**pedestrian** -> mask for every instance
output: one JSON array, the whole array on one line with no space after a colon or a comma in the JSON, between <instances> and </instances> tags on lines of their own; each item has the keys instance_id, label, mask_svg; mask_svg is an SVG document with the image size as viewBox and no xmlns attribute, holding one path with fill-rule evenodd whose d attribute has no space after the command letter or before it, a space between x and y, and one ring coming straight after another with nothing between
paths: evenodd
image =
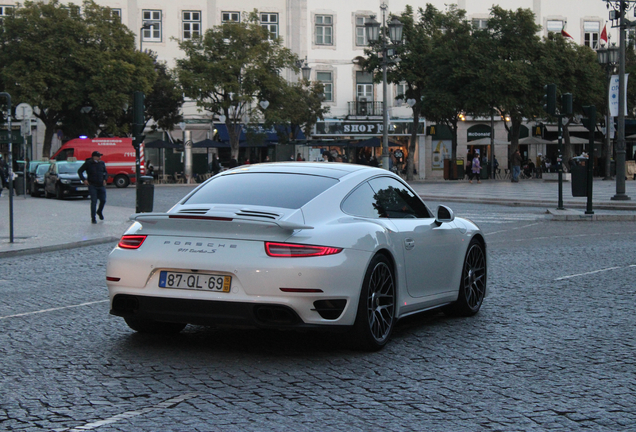
<instances>
[{"instance_id":1,"label":"pedestrian","mask_svg":"<svg viewBox=\"0 0 636 432\"><path fill-rule=\"evenodd\" d=\"M211 169L211 170L213 174L214 175L218 174L221 170L221 166L216 153L214 153L212 158Z\"/></svg>"},{"instance_id":2,"label":"pedestrian","mask_svg":"<svg viewBox=\"0 0 636 432\"><path fill-rule=\"evenodd\" d=\"M512 177L511 181L514 182L518 182L519 178L522 160L519 149L516 149L512 156L511 160L512 170Z\"/></svg>"},{"instance_id":3,"label":"pedestrian","mask_svg":"<svg viewBox=\"0 0 636 432\"><path fill-rule=\"evenodd\" d=\"M91 158L86 159L83 165L79 168L78 173L81 181L88 186L91 199L91 223L96 224L96 215L99 216L100 220L104 220L103 210L106 202L106 187L108 175L105 164L101 159L102 154L97 151L93 151ZM99 206L97 209L97 202L99 199ZM86 178L83 176L86 172Z\"/></svg>"},{"instance_id":4,"label":"pedestrian","mask_svg":"<svg viewBox=\"0 0 636 432\"><path fill-rule=\"evenodd\" d=\"M480 178L481 163L480 161L479 154L480 153L476 152L472 161L472 165L471 169L472 173L472 176L469 181L472 185L472 180L473 178L477 178L478 183L481 183Z\"/></svg>"},{"instance_id":5,"label":"pedestrian","mask_svg":"<svg viewBox=\"0 0 636 432\"><path fill-rule=\"evenodd\" d=\"M542 178L543 166L543 162L542 153L538 153L537 157L536 158L536 163L535 167L536 171L536 178Z\"/></svg>"}]
</instances>

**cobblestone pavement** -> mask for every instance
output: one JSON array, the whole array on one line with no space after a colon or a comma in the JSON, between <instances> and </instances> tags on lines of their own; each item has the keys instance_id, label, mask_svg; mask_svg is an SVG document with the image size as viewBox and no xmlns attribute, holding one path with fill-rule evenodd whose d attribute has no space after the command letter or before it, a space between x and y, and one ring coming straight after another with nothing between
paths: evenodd
<instances>
[{"instance_id":1,"label":"cobblestone pavement","mask_svg":"<svg viewBox=\"0 0 636 432\"><path fill-rule=\"evenodd\" d=\"M378 354L352 351L341 337L330 334L218 329L190 326L179 336L154 337L132 333L120 318L109 316L105 280L105 263L112 244L101 245L0 260L0 430L13 431L322 431L415 430L438 431L540 431L553 430L636 431L636 372L634 318L636 263L633 251L636 229L633 223L550 222L543 219L539 209L503 208L458 203L453 210L478 218L489 242L489 295L479 315L467 319L448 318L436 311L401 320L389 345Z\"/></svg>"}]
</instances>

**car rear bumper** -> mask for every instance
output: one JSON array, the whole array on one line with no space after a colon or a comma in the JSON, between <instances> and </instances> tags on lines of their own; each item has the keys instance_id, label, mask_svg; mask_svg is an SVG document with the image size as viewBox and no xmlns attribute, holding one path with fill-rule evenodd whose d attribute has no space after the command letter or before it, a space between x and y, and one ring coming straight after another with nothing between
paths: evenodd
<instances>
[{"instance_id":1,"label":"car rear bumper","mask_svg":"<svg viewBox=\"0 0 636 432\"><path fill-rule=\"evenodd\" d=\"M281 304L233 302L192 299L179 299L123 294L118 294L112 300L110 314L122 317L132 316L164 322L175 322L199 325L242 327L253 328L320 328L334 330L349 328L342 326L311 324L305 323L291 307ZM334 315L340 315L346 302L334 310Z\"/></svg>"}]
</instances>

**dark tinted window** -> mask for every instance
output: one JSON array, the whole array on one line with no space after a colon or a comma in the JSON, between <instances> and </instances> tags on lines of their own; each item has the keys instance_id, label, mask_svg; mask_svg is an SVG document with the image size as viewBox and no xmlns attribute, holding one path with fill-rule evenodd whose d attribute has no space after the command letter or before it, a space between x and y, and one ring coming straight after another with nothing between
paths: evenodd
<instances>
[{"instance_id":1,"label":"dark tinted window","mask_svg":"<svg viewBox=\"0 0 636 432\"><path fill-rule=\"evenodd\" d=\"M424 204L419 197L404 185L395 179L387 177L380 177L368 181L375 193L374 198L374 207L382 217L393 218L428 218L432 217Z\"/></svg>"},{"instance_id":2,"label":"dark tinted window","mask_svg":"<svg viewBox=\"0 0 636 432\"><path fill-rule=\"evenodd\" d=\"M375 193L372 189L369 184L365 182L357 188L346 198L342 204L342 211L350 215L373 218L377 218L382 217L374 205L375 201Z\"/></svg>"},{"instance_id":3,"label":"dark tinted window","mask_svg":"<svg viewBox=\"0 0 636 432\"><path fill-rule=\"evenodd\" d=\"M298 209L315 197L337 183L336 179L318 176L296 174L274 173L252 173L248 172L217 176L186 200L186 204L236 204L279 207L283 208Z\"/></svg>"},{"instance_id":4,"label":"dark tinted window","mask_svg":"<svg viewBox=\"0 0 636 432\"><path fill-rule=\"evenodd\" d=\"M66 163L59 163L58 166L58 173L63 174L76 174L79 169L83 164L83 162L68 162Z\"/></svg>"},{"instance_id":5,"label":"dark tinted window","mask_svg":"<svg viewBox=\"0 0 636 432\"><path fill-rule=\"evenodd\" d=\"M48 171L49 169L49 164L41 164L37 166L36 170L36 174L38 175L42 175Z\"/></svg>"}]
</instances>

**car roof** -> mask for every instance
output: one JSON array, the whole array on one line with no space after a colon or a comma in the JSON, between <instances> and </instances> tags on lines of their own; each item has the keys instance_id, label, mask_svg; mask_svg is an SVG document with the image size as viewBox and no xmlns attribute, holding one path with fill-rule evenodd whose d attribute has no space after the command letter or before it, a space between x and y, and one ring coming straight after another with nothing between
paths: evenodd
<instances>
[{"instance_id":1,"label":"car roof","mask_svg":"<svg viewBox=\"0 0 636 432\"><path fill-rule=\"evenodd\" d=\"M243 165L233 169L223 172L222 175L227 175L243 173L284 173L295 174L316 175L338 179L354 172L358 172L366 170L380 170L369 166L344 163L316 162L275 162L273 163L262 163L250 165Z\"/></svg>"}]
</instances>

